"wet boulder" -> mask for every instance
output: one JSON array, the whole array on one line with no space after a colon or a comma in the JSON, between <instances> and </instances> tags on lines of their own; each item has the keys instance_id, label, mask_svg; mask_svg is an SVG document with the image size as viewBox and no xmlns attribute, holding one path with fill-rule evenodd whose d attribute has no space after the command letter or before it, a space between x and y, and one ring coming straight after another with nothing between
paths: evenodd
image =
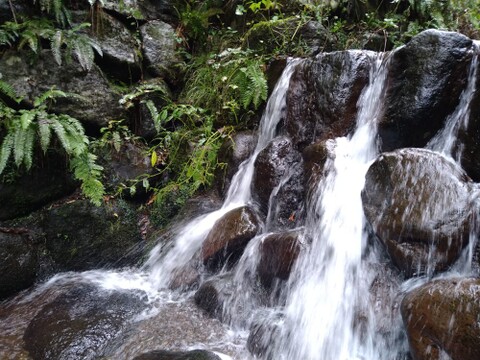
<instances>
[{"instance_id":1,"label":"wet boulder","mask_svg":"<svg viewBox=\"0 0 480 360\"><path fill-rule=\"evenodd\" d=\"M121 331L125 328L127 321L144 309L145 303L142 293L113 292L101 290L91 285L81 284L60 295L41 309L31 321L24 334L25 347L34 359L62 359L79 360L96 359L108 342L118 336Z\"/></svg>"},{"instance_id":2,"label":"wet boulder","mask_svg":"<svg viewBox=\"0 0 480 360\"><path fill-rule=\"evenodd\" d=\"M46 237L46 247L50 256L60 270L67 271L71 270L78 271L94 269L101 267L117 267L132 264L138 254L128 253L141 239L137 215L131 205L121 200L110 199L109 201L97 207L87 200L75 200L64 203L47 210L44 215L43 226Z\"/></svg>"},{"instance_id":3,"label":"wet boulder","mask_svg":"<svg viewBox=\"0 0 480 360\"><path fill-rule=\"evenodd\" d=\"M376 235L386 247L387 251L395 265L408 276L445 270L457 260L464 246L468 243L476 212L474 185L459 166L437 153L423 149L403 149L380 155L367 171L365 185L362 195L364 212Z\"/></svg>"},{"instance_id":4,"label":"wet boulder","mask_svg":"<svg viewBox=\"0 0 480 360\"><path fill-rule=\"evenodd\" d=\"M65 61L61 67L56 63L50 50L40 50L32 62L28 60L32 58L26 50L17 52L10 50L4 53L0 59L0 67L2 71L2 80L10 84L19 97L23 97L28 104L32 106L35 98L53 87L66 93L75 95L57 99L48 109L53 112L67 114L81 121L84 126L96 130L107 125L109 120L114 119L124 118L126 114L118 102L120 97L112 88L99 68L94 63L90 71L84 70L76 60Z\"/></svg>"},{"instance_id":5,"label":"wet boulder","mask_svg":"<svg viewBox=\"0 0 480 360\"><path fill-rule=\"evenodd\" d=\"M178 72L180 70L179 65L181 61L177 55L177 45L175 29L170 25L161 21L153 20L145 24L140 27L140 32L142 40L142 52L147 65L147 69L152 75L164 78L168 83L173 84L177 82L179 77Z\"/></svg>"},{"instance_id":6,"label":"wet boulder","mask_svg":"<svg viewBox=\"0 0 480 360\"><path fill-rule=\"evenodd\" d=\"M275 360L274 350L278 345L278 340L282 339L281 334L285 319L283 314L276 312L271 312L256 317L249 330L249 335L247 339L247 348L251 354L263 359L270 360Z\"/></svg>"},{"instance_id":7,"label":"wet boulder","mask_svg":"<svg viewBox=\"0 0 480 360\"><path fill-rule=\"evenodd\" d=\"M203 310L210 316L223 320L225 315L224 308L234 292L234 285L231 273L226 273L211 278L202 284L195 294L194 299L197 306Z\"/></svg>"},{"instance_id":8,"label":"wet boulder","mask_svg":"<svg viewBox=\"0 0 480 360\"><path fill-rule=\"evenodd\" d=\"M357 110L357 102L363 89L369 80L369 71L373 60L372 53L363 51L341 51L343 52L323 53L317 55L314 59L304 61L297 66L291 78L286 100L287 104L287 113L285 121L285 126L288 134L291 138L295 148L301 150L313 142L346 135L354 129Z\"/></svg>"},{"instance_id":9,"label":"wet boulder","mask_svg":"<svg viewBox=\"0 0 480 360\"><path fill-rule=\"evenodd\" d=\"M212 352L205 350L179 351L154 350L140 355L135 357L134 360L221 360L219 356Z\"/></svg>"},{"instance_id":10,"label":"wet boulder","mask_svg":"<svg viewBox=\"0 0 480 360\"><path fill-rule=\"evenodd\" d=\"M302 236L300 231L296 230L291 232L275 233L271 234L262 239L259 250L260 254L257 270L260 281L264 287L271 288L274 284L276 280L287 280L289 276L294 263L298 256L302 246Z\"/></svg>"},{"instance_id":11,"label":"wet boulder","mask_svg":"<svg viewBox=\"0 0 480 360\"><path fill-rule=\"evenodd\" d=\"M468 71L468 66L472 57L472 40L463 35L458 33L433 30L426 30L416 36L406 45L393 52L389 68L389 76L386 93L384 116L379 123L378 130L381 141L382 151L390 151L398 148L409 147L423 147L441 129L448 114L452 113L459 102L460 94L465 87Z\"/></svg>"},{"instance_id":12,"label":"wet boulder","mask_svg":"<svg viewBox=\"0 0 480 360\"><path fill-rule=\"evenodd\" d=\"M225 196L230 186L233 177L238 170L240 164L251 156L255 148L257 141L257 137L253 132L247 131L235 133L233 136L227 138L222 145L218 152L218 162L226 165L222 167L217 167L216 174L216 182L218 191L221 196Z\"/></svg>"},{"instance_id":13,"label":"wet boulder","mask_svg":"<svg viewBox=\"0 0 480 360\"><path fill-rule=\"evenodd\" d=\"M223 266L226 263L232 263L239 259L248 243L260 230L262 225L259 217L253 209L247 206L243 206L232 210L226 213L223 217L216 221L203 243L202 248L202 256L203 262L208 268L213 269Z\"/></svg>"},{"instance_id":14,"label":"wet boulder","mask_svg":"<svg viewBox=\"0 0 480 360\"><path fill-rule=\"evenodd\" d=\"M28 230L19 228L0 228L0 300L12 295L19 291L29 287L33 284L36 279L39 268L37 250L37 248L29 234Z\"/></svg>"},{"instance_id":15,"label":"wet boulder","mask_svg":"<svg viewBox=\"0 0 480 360\"><path fill-rule=\"evenodd\" d=\"M480 327L478 326L480 318L480 280L476 278L451 278L431 281L409 292L402 301L401 308L402 317L405 324L411 352L414 360L438 360L447 358L453 360L480 359Z\"/></svg>"},{"instance_id":16,"label":"wet boulder","mask_svg":"<svg viewBox=\"0 0 480 360\"><path fill-rule=\"evenodd\" d=\"M289 138L285 137L277 137L268 144L258 155L254 164L254 171L251 188L253 198L257 202L264 213L268 212L270 197L275 188L279 186L284 179L290 178L294 175L291 170L296 169L294 165L301 162L301 155L295 150L293 145Z\"/></svg>"}]
</instances>

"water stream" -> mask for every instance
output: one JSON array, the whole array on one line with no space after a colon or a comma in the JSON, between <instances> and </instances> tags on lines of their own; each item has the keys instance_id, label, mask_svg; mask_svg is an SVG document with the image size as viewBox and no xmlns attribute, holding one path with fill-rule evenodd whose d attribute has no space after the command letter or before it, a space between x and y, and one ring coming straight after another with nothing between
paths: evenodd
<instances>
[{"instance_id":1,"label":"water stream","mask_svg":"<svg viewBox=\"0 0 480 360\"><path fill-rule=\"evenodd\" d=\"M201 348L216 350L225 359L294 360L394 360L407 359L407 346L398 309L398 300L404 292L421 283L423 279L401 283L392 273L388 293L378 297L370 293L378 274L386 272L382 264L382 249L370 243L361 198L368 167L377 156L377 121L382 115L388 72L388 55L371 53L369 81L357 103L356 130L349 136L327 141L329 154L322 177L314 191L310 192L307 201L307 216L304 226L296 230L304 244L288 281L268 296L259 292L255 273L259 260L259 246L275 229L270 224L275 212L274 197L278 188L274 189L264 231L251 240L234 269L221 271L220 275L232 275L233 290L223 307L223 323L207 317L192 303L192 292L171 291L169 286L177 271L194 259L215 222L232 209L252 203L251 186L256 156L277 136L277 129L285 116L286 96L291 76L302 60L290 60L270 97L260 124L258 142L252 156L240 165L220 209L197 217L177 231L171 242L162 242L154 248L142 269L118 271L94 271L60 274L35 289L14 299L20 305L7 316L10 304L0 309L0 313L7 321L0 328L5 335L0 341L0 355L13 359L27 356L20 346L22 333L37 310L28 309L29 303L43 304L49 293L84 283L92 284L106 291L139 291L146 296L142 299L146 308L131 321L130 337L122 338L103 353L107 359L129 359L140 352L158 347L158 333L165 337L164 347L192 349ZM470 66L467 86L454 113L447 119L445 128L429 143L429 148L458 160L461 154L461 146L456 145L457 133L468 125L469 105L473 97L478 68L478 50ZM247 353L246 342L250 327L265 318L269 330L262 335L270 347L258 357ZM455 267L452 271L468 272L472 246L462 260L462 266ZM293 175L287 172L280 186Z\"/></svg>"}]
</instances>

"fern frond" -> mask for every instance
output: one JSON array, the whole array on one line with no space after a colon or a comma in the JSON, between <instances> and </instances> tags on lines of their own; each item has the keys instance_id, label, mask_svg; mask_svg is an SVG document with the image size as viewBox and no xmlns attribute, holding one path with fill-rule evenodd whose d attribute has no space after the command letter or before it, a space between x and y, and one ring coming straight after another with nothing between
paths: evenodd
<instances>
[{"instance_id":1,"label":"fern frond","mask_svg":"<svg viewBox=\"0 0 480 360\"><path fill-rule=\"evenodd\" d=\"M18 103L22 100L20 99L19 99L15 91L11 85L1 80L0 81L0 95L6 96L7 97L17 102ZM0 79L1 77L1 72L0 74Z\"/></svg>"},{"instance_id":2,"label":"fern frond","mask_svg":"<svg viewBox=\"0 0 480 360\"><path fill-rule=\"evenodd\" d=\"M56 62L59 66L62 65L62 59L61 48L63 41L63 33L61 30L57 30L51 38L50 41L51 50L54 58Z\"/></svg>"},{"instance_id":3,"label":"fern frond","mask_svg":"<svg viewBox=\"0 0 480 360\"><path fill-rule=\"evenodd\" d=\"M30 127L31 124L35 117L35 112L28 110L21 110L20 113L21 113L20 120L20 124L22 129L25 130Z\"/></svg>"},{"instance_id":4,"label":"fern frond","mask_svg":"<svg viewBox=\"0 0 480 360\"><path fill-rule=\"evenodd\" d=\"M32 126L23 131L25 132L24 138L25 137L24 147L23 152L24 156L23 157L23 163L28 171L31 168L33 161L32 162L33 157L33 152L35 140L35 128Z\"/></svg>"},{"instance_id":5,"label":"fern frond","mask_svg":"<svg viewBox=\"0 0 480 360\"><path fill-rule=\"evenodd\" d=\"M38 129L39 139L42 151L45 153L47 150L50 143L51 137L51 130L50 121L45 117L37 116L38 124Z\"/></svg>"},{"instance_id":6,"label":"fern frond","mask_svg":"<svg viewBox=\"0 0 480 360\"><path fill-rule=\"evenodd\" d=\"M78 156L73 157L70 162L72 169L74 173L74 177L82 182L81 188L84 194L96 205L100 205L105 193L104 187L100 179L103 168L95 163L96 156L88 152L84 152Z\"/></svg>"},{"instance_id":7,"label":"fern frond","mask_svg":"<svg viewBox=\"0 0 480 360\"><path fill-rule=\"evenodd\" d=\"M90 42L88 38L84 36L80 36L75 39L73 46L73 53L79 62L83 69L89 71L93 65L94 59L94 53Z\"/></svg>"},{"instance_id":8,"label":"fern frond","mask_svg":"<svg viewBox=\"0 0 480 360\"><path fill-rule=\"evenodd\" d=\"M13 130L14 140L14 148L13 146L14 161L17 166L20 166L24 160L25 154L25 144L27 140L26 131L24 131L21 127L17 127Z\"/></svg>"},{"instance_id":9,"label":"fern frond","mask_svg":"<svg viewBox=\"0 0 480 360\"><path fill-rule=\"evenodd\" d=\"M9 131L3 140L0 150L0 174L2 174L4 170L13 151L14 139L14 134L10 132Z\"/></svg>"},{"instance_id":10,"label":"fern frond","mask_svg":"<svg viewBox=\"0 0 480 360\"><path fill-rule=\"evenodd\" d=\"M34 99L34 107L39 107L44 104L49 99L54 99L58 97L67 97L66 93L53 87L52 88L43 93L39 96Z\"/></svg>"},{"instance_id":11,"label":"fern frond","mask_svg":"<svg viewBox=\"0 0 480 360\"><path fill-rule=\"evenodd\" d=\"M50 117L51 125L52 128L67 154L71 154L72 153L72 149L64 128L60 121L55 117Z\"/></svg>"},{"instance_id":12,"label":"fern frond","mask_svg":"<svg viewBox=\"0 0 480 360\"><path fill-rule=\"evenodd\" d=\"M266 79L264 74L258 64L251 64L247 69L247 75L249 82L249 90L251 94L251 100L256 110L259 107L260 103L267 100L268 92L268 87Z\"/></svg>"}]
</instances>

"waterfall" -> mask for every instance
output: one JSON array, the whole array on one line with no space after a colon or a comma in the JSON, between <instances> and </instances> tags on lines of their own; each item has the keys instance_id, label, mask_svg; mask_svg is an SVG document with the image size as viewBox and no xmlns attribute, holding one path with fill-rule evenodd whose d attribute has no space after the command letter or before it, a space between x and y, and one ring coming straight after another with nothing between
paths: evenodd
<instances>
[{"instance_id":1,"label":"waterfall","mask_svg":"<svg viewBox=\"0 0 480 360\"><path fill-rule=\"evenodd\" d=\"M272 358L279 359L345 359L374 358L362 348L363 339L352 329L355 309L362 297L368 296L368 290L365 286L361 266L362 251L366 243L365 223L360 194L363 187L364 176L369 164L377 154L375 142L377 119L381 112L387 71L383 59L372 59L373 65L371 69L369 85L365 88L358 103L357 129L350 138L343 137L330 142L329 146L334 153L334 159L327 160L324 177L310 200L306 228L306 237L313 239L311 248L303 253L297 261L290 286L281 338L277 345Z\"/></svg>"},{"instance_id":2,"label":"waterfall","mask_svg":"<svg viewBox=\"0 0 480 360\"><path fill-rule=\"evenodd\" d=\"M474 45L474 54L469 69L467 81L467 85L461 95L459 103L453 113L449 115L442 130L433 138L429 142L426 147L434 151L441 153L447 157L451 157L457 162L459 162L462 154L462 145L457 143L458 134L460 130L466 130L469 121L470 113L470 104L476 91L476 80L478 68L478 61L480 50L480 42L476 42Z\"/></svg>"},{"instance_id":3,"label":"waterfall","mask_svg":"<svg viewBox=\"0 0 480 360\"><path fill-rule=\"evenodd\" d=\"M260 123L259 135L256 147L251 157L243 162L234 176L222 207L218 210L199 217L184 226L174 239L172 248L165 255L162 243L158 245L153 250L144 267L150 272L150 281L158 288L167 287L175 271L192 259L201 247L202 243L217 220L218 220L230 210L248 204L251 200L251 193L250 188L253 176L255 159L259 153L275 136L277 127L284 115L286 94L292 73L300 60L292 59L289 60L268 101Z\"/></svg>"}]
</instances>

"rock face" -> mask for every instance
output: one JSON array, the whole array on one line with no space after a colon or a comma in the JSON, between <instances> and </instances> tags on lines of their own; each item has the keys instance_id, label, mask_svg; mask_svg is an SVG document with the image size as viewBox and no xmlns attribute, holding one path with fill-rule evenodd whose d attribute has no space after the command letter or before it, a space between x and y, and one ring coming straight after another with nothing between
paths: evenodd
<instances>
[{"instance_id":1,"label":"rock face","mask_svg":"<svg viewBox=\"0 0 480 360\"><path fill-rule=\"evenodd\" d=\"M460 94L465 87L468 70L468 65L472 57L472 40L461 34L434 30L427 30L414 37L407 45L393 52L390 65L387 92L385 101L386 105L384 116L380 122L378 130L382 145L382 151L390 151L394 149L405 147L424 147L442 126L447 115L453 112L458 103Z\"/></svg>"},{"instance_id":2,"label":"rock face","mask_svg":"<svg viewBox=\"0 0 480 360\"><path fill-rule=\"evenodd\" d=\"M103 53L102 57L97 60L104 71L110 75L126 83L132 83L138 81L141 75L141 61L138 55L139 52L137 39L132 35L125 25L114 17L105 12L101 12L99 23L96 30L95 37Z\"/></svg>"},{"instance_id":3,"label":"rock face","mask_svg":"<svg viewBox=\"0 0 480 360\"><path fill-rule=\"evenodd\" d=\"M362 196L364 211L376 234L386 247L387 251L395 264L408 276L428 272L445 270L457 259L464 246L468 243L471 223L476 212L474 204L473 184L460 168L437 153L422 149L404 149L382 154L370 167L366 175L366 181Z\"/></svg>"},{"instance_id":4,"label":"rock face","mask_svg":"<svg viewBox=\"0 0 480 360\"><path fill-rule=\"evenodd\" d=\"M99 353L108 341L116 337L122 329L126 321L143 308L144 304L140 294L115 292L103 292L90 285L81 285L61 295L45 306L32 320L25 331L24 338L27 350L34 359L83 359L96 359Z\"/></svg>"},{"instance_id":5,"label":"rock face","mask_svg":"<svg viewBox=\"0 0 480 360\"><path fill-rule=\"evenodd\" d=\"M269 288L271 287L276 279L287 280L293 265L301 249L301 234L298 230L289 232L272 234L267 236L263 239L259 249L260 253L260 258L257 270L260 281L264 287Z\"/></svg>"},{"instance_id":6,"label":"rock face","mask_svg":"<svg viewBox=\"0 0 480 360\"><path fill-rule=\"evenodd\" d=\"M138 243L141 237L137 224L136 214L124 201L112 200L100 207L96 207L86 200L76 200L56 207L46 212L43 224L46 235L46 246L52 258L59 268L64 271L73 270L77 271L93 269L101 267L123 266L133 261L126 256L129 250Z\"/></svg>"},{"instance_id":7,"label":"rock face","mask_svg":"<svg viewBox=\"0 0 480 360\"><path fill-rule=\"evenodd\" d=\"M401 312L406 328L411 352L414 360L436 360L445 359L445 352L451 360L480 359L480 344L478 340L480 336L479 318L480 310L480 280L476 278L466 278L464 279L446 279L433 281L413 290L405 296L401 306Z\"/></svg>"},{"instance_id":8,"label":"rock face","mask_svg":"<svg viewBox=\"0 0 480 360\"><path fill-rule=\"evenodd\" d=\"M177 44L175 38L176 34L174 28L170 25L161 21L154 20L147 23L140 28L140 32L142 37L142 44L144 57L147 63L147 68L153 75L163 77L168 83L175 83L178 78L178 73L179 69L175 69L175 65L178 65L179 61L176 54L176 50Z\"/></svg>"},{"instance_id":9,"label":"rock face","mask_svg":"<svg viewBox=\"0 0 480 360\"><path fill-rule=\"evenodd\" d=\"M231 262L238 260L249 241L258 233L261 227L261 222L257 214L251 208L244 206L232 210L228 212L216 222L202 245L202 256L203 262L207 267L212 269L223 265L227 260Z\"/></svg>"},{"instance_id":10,"label":"rock face","mask_svg":"<svg viewBox=\"0 0 480 360\"><path fill-rule=\"evenodd\" d=\"M110 119L117 119L125 117L125 113L118 103L120 96L114 92L98 67L94 64L90 71L83 70L78 62L74 61L58 66L49 50L41 50L35 62L31 64L26 61L29 57L26 51L20 52L6 51L0 59L0 67L2 71L2 80L12 85L18 96L24 97L26 101L32 105L35 98L53 87L59 90L77 95L59 99L51 106L50 111L67 114L80 120L85 126L97 129L106 125Z\"/></svg>"},{"instance_id":11,"label":"rock face","mask_svg":"<svg viewBox=\"0 0 480 360\"><path fill-rule=\"evenodd\" d=\"M354 128L357 109L357 101L363 88L368 82L369 71L373 57L373 53L358 51L346 51L342 52L323 53L311 60L306 61L297 67L291 79L287 97L287 116L285 122L287 133L291 137L294 147L301 150L312 142L346 135Z\"/></svg>"},{"instance_id":12,"label":"rock face","mask_svg":"<svg viewBox=\"0 0 480 360\"><path fill-rule=\"evenodd\" d=\"M27 288L33 284L36 278L38 269L37 250L30 237L25 229L10 229L0 228L0 300L12 295L18 291Z\"/></svg>"}]
</instances>

